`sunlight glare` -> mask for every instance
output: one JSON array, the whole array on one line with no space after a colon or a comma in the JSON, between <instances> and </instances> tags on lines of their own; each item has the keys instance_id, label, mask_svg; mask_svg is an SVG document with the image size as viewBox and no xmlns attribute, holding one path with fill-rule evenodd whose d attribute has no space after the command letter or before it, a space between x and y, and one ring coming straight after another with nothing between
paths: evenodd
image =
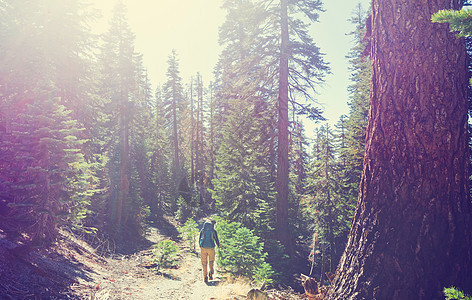
<instances>
[{"instance_id":1,"label":"sunlight glare","mask_svg":"<svg viewBox=\"0 0 472 300\"><path fill-rule=\"evenodd\" d=\"M204 81L208 83L213 79L213 68L216 64L220 50L218 43L218 28L222 24L225 15L221 7L221 0L185 0L173 1L123 0L128 10L128 22L136 36L135 47L136 51L143 54L144 63L153 82L153 88L157 83L162 84L165 80L165 75L167 68L167 59L173 48L177 50L180 60L181 77L186 81L198 72L202 74ZM109 23L116 0L103 0L94 5L102 11L103 17L92 29L97 33L102 33L108 30Z\"/></svg>"}]
</instances>

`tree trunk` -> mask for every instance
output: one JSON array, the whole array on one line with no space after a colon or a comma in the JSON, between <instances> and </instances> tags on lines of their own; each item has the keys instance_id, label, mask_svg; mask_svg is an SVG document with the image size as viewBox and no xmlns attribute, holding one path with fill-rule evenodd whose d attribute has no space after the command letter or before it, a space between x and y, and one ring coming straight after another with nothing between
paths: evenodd
<instances>
[{"instance_id":1,"label":"tree trunk","mask_svg":"<svg viewBox=\"0 0 472 300\"><path fill-rule=\"evenodd\" d=\"M197 88L197 95L196 116L196 133L195 154L195 181L198 187L200 184L200 175L201 177L200 170L200 109L201 111L200 102L200 76L201 75L197 74L197 80L196 84ZM200 190L200 187L197 189Z\"/></svg>"},{"instance_id":2,"label":"tree trunk","mask_svg":"<svg viewBox=\"0 0 472 300\"><path fill-rule=\"evenodd\" d=\"M431 15L441 9L458 9L460 0L417 1L395 0L372 0L372 39L371 43L372 73L369 120L367 130L365 156L358 203L346 249L341 259L328 299L444 299L441 292L444 287L466 284L471 274L471 206L468 189L467 107L467 84L465 42L449 32L447 26L434 24L430 21Z\"/></svg>"},{"instance_id":3,"label":"tree trunk","mask_svg":"<svg viewBox=\"0 0 472 300\"><path fill-rule=\"evenodd\" d=\"M190 140L191 148L190 160L191 162L191 184L192 188L193 188L195 181L195 173L194 158L195 146L194 135L195 129L194 112L193 91L193 78L191 81L190 90L191 110L191 142Z\"/></svg>"},{"instance_id":4,"label":"tree trunk","mask_svg":"<svg viewBox=\"0 0 472 300\"><path fill-rule=\"evenodd\" d=\"M326 270L326 249L326 244L324 243L322 243L321 250L321 263L320 280L320 285L324 285L324 281Z\"/></svg>"},{"instance_id":5,"label":"tree trunk","mask_svg":"<svg viewBox=\"0 0 472 300\"><path fill-rule=\"evenodd\" d=\"M197 73L197 112L196 125L197 123L196 130L196 163L195 167L196 177L195 179L197 184L199 193L201 194L203 183L204 169L203 156L203 84L201 75Z\"/></svg>"},{"instance_id":6,"label":"tree trunk","mask_svg":"<svg viewBox=\"0 0 472 300\"><path fill-rule=\"evenodd\" d=\"M116 228L116 237L120 236L122 222L123 220L123 211L129 192L130 181L129 178L130 158L129 139L129 132L128 103L128 93L122 91L120 94L120 103L120 138L119 142L120 152L119 179L120 178L118 194L118 199L116 209L115 222ZM124 85L123 81L121 84Z\"/></svg>"},{"instance_id":7,"label":"tree trunk","mask_svg":"<svg viewBox=\"0 0 472 300\"><path fill-rule=\"evenodd\" d=\"M177 112L177 97L176 92L175 93L176 87L174 85L173 89L172 110L173 125L173 129L174 159L174 170L175 174L177 177L177 187L180 181L180 174L179 143L178 129Z\"/></svg>"},{"instance_id":8,"label":"tree trunk","mask_svg":"<svg viewBox=\"0 0 472 300\"><path fill-rule=\"evenodd\" d=\"M276 227L277 237L281 243L285 246L286 251L290 253L292 249L288 225L288 189L289 173L288 150L288 58L289 36L288 27L287 4L287 0L281 0L281 52L280 56L279 85L278 110L278 156L276 186L277 195L276 204Z\"/></svg>"}]
</instances>

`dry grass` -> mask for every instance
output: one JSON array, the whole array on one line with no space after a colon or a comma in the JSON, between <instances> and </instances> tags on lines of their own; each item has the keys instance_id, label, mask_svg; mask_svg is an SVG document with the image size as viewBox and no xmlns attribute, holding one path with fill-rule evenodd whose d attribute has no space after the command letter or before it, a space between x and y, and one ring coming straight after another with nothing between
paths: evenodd
<instances>
[{"instance_id":1,"label":"dry grass","mask_svg":"<svg viewBox=\"0 0 472 300\"><path fill-rule=\"evenodd\" d=\"M246 299L247 293L253 288L250 283L247 279L242 277L232 278L231 277L223 280L217 285L217 289L215 294L218 295L215 299L221 300L234 299Z\"/></svg>"}]
</instances>

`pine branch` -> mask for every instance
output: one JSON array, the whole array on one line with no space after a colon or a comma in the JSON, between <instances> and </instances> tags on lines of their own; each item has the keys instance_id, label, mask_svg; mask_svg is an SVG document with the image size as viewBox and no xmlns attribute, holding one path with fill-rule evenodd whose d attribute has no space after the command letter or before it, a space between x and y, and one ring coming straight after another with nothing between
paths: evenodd
<instances>
[{"instance_id":1,"label":"pine branch","mask_svg":"<svg viewBox=\"0 0 472 300\"><path fill-rule=\"evenodd\" d=\"M451 32L456 32L458 37L466 37L472 35L472 11L469 10L462 9L458 11L456 10L441 10L436 13L432 15L431 20L436 23L449 23L449 25Z\"/></svg>"}]
</instances>

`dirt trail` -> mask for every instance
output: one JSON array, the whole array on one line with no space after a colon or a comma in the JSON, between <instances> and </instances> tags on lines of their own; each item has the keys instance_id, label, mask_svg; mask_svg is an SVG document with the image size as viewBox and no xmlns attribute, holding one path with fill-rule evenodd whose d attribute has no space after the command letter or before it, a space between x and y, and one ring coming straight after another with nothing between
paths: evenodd
<instances>
[{"instance_id":1,"label":"dirt trail","mask_svg":"<svg viewBox=\"0 0 472 300\"><path fill-rule=\"evenodd\" d=\"M159 241L178 236L174 226L168 222L166 226L151 229L145 240L136 245L130 245L128 255L115 255L108 257L97 255L101 248L94 248L70 232L62 231L60 240L49 248L31 249L14 240L10 240L5 232L0 229L0 299L57 299L122 300L148 299L193 300L223 299L244 300L251 286L243 282L229 282L223 279L217 268L214 280L207 283L203 282L201 261L198 255L189 251L183 243L179 243L180 251L180 262L178 267L173 269L162 269L158 272L154 263L152 249ZM308 299L303 295L298 295L289 290L285 291L272 290L270 299Z\"/></svg>"},{"instance_id":2,"label":"dirt trail","mask_svg":"<svg viewBox=\"0 0 472 300\"><path fill-rule=\"evenodd\" d=\"M222 281L217 272L213 281L205 284L202 279L202 267L198 254L192 253L180 242L180 262L178 268L172 269L162 269L158 273L153 258L152 249L158 242L171 236L176 237L175 226L160 229L152 228L145 241L129 248L140 249L129 255L115 255L111 258L98 255L97 250L70 232L61 232L61 239L50 248L33 250L25 248L13 240L9 240L5 233L0 229L0 299L81 299L96 300L121 299L125 300L146 299L193 299L197 300L212 299L244 299L251 286L241 283L229 283Z\"/></svg>"},{"instance_id":3,"label":"dirt trail","mask_svg":"<svg viewBox=\"0 0 472 300\"><path fill-rule=\"evenodd\" d=\"M228 283L221 281L218 272L212 282L204 283L202 277L202 269L200 259L195 253L191 253L180 244L181 252L181 259L178 269L161 269L161 272L156 272L155 265L152 261L152 247L118 259L107 259L105 264L98 264L93 261L83 262L89 265L91 271L87 275L88 280L79 281L71 287L75 294L84 299L95 299L99 300L114 299L193 299L197 300L210 299L244 299L251 286L241 283ZM166 237L153 228L147 238L153 245Z\"/></svg>"}]
</instances>

